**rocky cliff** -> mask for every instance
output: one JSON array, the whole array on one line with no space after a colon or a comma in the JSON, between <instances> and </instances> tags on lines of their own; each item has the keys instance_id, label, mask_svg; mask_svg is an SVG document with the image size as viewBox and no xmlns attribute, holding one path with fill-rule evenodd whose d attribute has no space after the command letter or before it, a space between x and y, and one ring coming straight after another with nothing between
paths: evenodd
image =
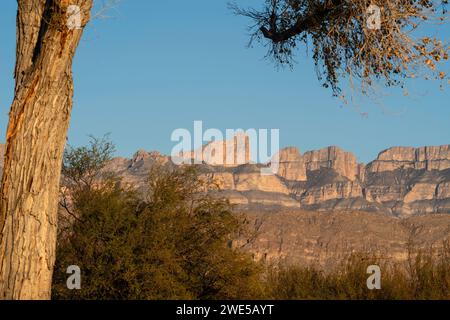
<instances>
[{"instance_id":1,"label":"rocky cliff","mask_svg":"<svg viewBox=\"0 0 450 320\"><path fill-rule=\"evenodd\" d=\"M316 211L327 211L350 210L384 213L402 217L416 214L439 213L450 213L450 145L418 148L404 147L395 147L381 152L375 160L366 165L359 163L353 154L334 146L301 154L297 148L291 147L282 149L279 154L279 169L276 175L261 175L261 169L265 165L249 163L248 151L249 147L246 143L244 150L246 163L239 165L216 165L206 164L198 165L201 174L214 182L221 189L214 192L227 197L232 202L247 210L270 210L276 207L285 207ZM144 188L148 172L155 163L163 165L174 165L169 157L156 152L148 152L140 150L131 159L115 158L108 165L107 169L115 172L122 176L125 183L135 184ZM3 164L3 155L4 147L0 144L0 171Z\"/></svg>"},{"instance_id":2,"label":"rocky cliff","mask_svg":"<svg viewBox=\"0 0 450 320\"><path fill-rule=\"evenodd\" d=\"M443 146L415 148L405 147L397 147L391 148L380 153L377 159L370 164L367 168L368 172L378 172L394 171L398 169L406 169L425 170L429 171L436 170L440 171L450 168L450 145Z\"/></svg>"},{"instance_id":3,"label":"rocky cliff","mask_svg":"<svg viewBox=\"0 0 450 320\"><path fill-rule=\"evenodd\" d=\"M307 171L315 171L320 170L324 168L328 168L333 170L343 177L353 181L357 179L359 175L359 166L356 157L352 153L346 152L339 148L334 146L326 148L315 151L310 151L305 153L303 157L305 159L306 167Z\"/></svg>"},{"instance_id":4,"label":"rocky cliff","mask_svg":"<svg viewBox=\"0 0 450 320\"><path fill-rule=\"evenodd\" d=\"M268 209L275 206L320 211L354 210L385 213L400 216L430 213L450 213L450 146L445 146L416 148L396 147L383 151L374 161L366 165L358 163L356 156L339 148L334 146L314 151L308 151L302 155L298 149L293 147L282 149L279 154L279 167L277 175L267 176L261 174L262 165L248 163L234 167L203 164L199 166L201 173L216 182L220 189L222 195L226 196L234 203L240 205L246 209ZM121 173L130 180L138 182L139 176L146 175L139 170L124 169ZM153 157L146 156L142 161L154 162ZM163 162L170 163L170 159L166 158Z\"/></svg>"},{"instance_id":5,"label":"rocky cliff","mask_svg":"<svg viewBox=\"0 0 450 320\"><path fill-rule=\"evenodd\" d=\"M318 265L326 270L334 267L342 259L355 252L370 252L394 261L406 261L409 250L426 250L440 248L445 240L450 242L450 171L445 164L450 158L444 151L449 147L426 148L393 148L382 152L378 158L366 166L357 162L355 156L336 147L332 147L301 154L297 148L281 149L278 175L266 176L261 175L261 165L247 163L236 167L203 164L198 167L204 177L216 183L220 190L212 191L244 209L250 228L254 230L256 236L250 241L244 238L236 241L236 245L249 251L255 259L276 263L280 262L292 265ZM131 159L115 158L108 167L123 176L125 181L143 185L149 169L153 164L172 165L170 159L158 153L139 152ZM417 215L422 213L443 213L439 214Z\"/></svg>"}]
</instances>

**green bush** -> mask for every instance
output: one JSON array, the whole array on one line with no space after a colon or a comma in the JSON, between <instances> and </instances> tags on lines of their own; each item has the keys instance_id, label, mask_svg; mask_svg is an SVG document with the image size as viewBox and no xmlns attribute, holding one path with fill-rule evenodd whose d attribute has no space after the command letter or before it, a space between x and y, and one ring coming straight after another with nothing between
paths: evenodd
<instances>
[{"instance_id":1,"label":"green bush","mask_svg":"<svg viewBox=\"0 0 450 320\"><path fill-rule=\"evenodd\" d=\"M199 179L193 168L171 169L155 166L150 173L146 200L142 201L136 192L122 187L118 178L109 174L88 184L73 183L68 187L70 199L64 201L64 216L72 218L60 232L59 237L53 285L53 298L58 299L226 299L249 298L261 295L260 275L262 269L246 254L232 246L232 240L245 230L244 220L232 212L232 208L227 201L209 197L205 192L205 182ZM81 290L68 290L66 286L66 267L76 265L81 268L82 276ZM79 162L71 159L84 159L82 164L89 163L89 168L96 167L83 156L65 158L65 166L79 166ZM76 172L75 180L83 176L82 169L66 168L65 172ZM72 149L72 152L82 153L90 150Z\"/></svg>"}]
</instances>

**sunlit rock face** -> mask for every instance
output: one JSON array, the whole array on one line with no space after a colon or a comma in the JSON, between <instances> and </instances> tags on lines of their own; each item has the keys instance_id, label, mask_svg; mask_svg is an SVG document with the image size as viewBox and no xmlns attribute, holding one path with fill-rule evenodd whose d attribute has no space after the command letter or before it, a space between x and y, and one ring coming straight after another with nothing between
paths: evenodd
<instances>
[{"instance_id":1,"label":"sunlit rock face","mask_svg":"<svg viewBox=\"0 0 450 320\"><path fill-rule=\"evenodd\" d=\"M202 164L202 163L214 166L234 167L250 163L251 161L250 137L242 133L237 133L233 138L226 140L212 141L195 150L189 151L181 151L176 157L180 159L185 163L198 164Z\"/></svg>"},{"instance_id":2,"label":"sunlit rock face","mask_svg":"<svg viewBox=\"0 0 450 320\"><path fill-rule=\"evenodd\" d=\"M278 175L283 178L287 180L294 181L307 181L306 165L304 159L301 155L299 150L293 146L288 148L282 149L279 153L279 166Z\"/></svg>"},{"instance_id":3,"label":"sunlit rock face","mask_svg":"<svg viewBox=\"0 0 450 320\"><path fill-rule=\"evenodd\" d=\"M404 169L427 170L427 171L436 170L442 171L450 168L450 145L445 145L443 146L436 146L416 148L408 147L394 147L386 150L380 153L377 159L368 165L368 172L377 172L394 171L400 169Z\"/></svg>"},{"instance_id":4,"label":"sunlit rock face","mask_svg":"<svg viewBox=\"0 0 450 320\"><path fill-rule=\"evenodd\" d=\"M307 191L302 194L301 199L301 203L304 205L312 205L317 204L331 200L344 199L359 198L363 196L362 188L360 184L356 182L349 181L347 182L340 182L332 183L321 186L309 188Z\"/></svg>"},{"instance_id":5,"label":"sunlit rock face","mask_svg":"<svg viewBox=\"0 0 450 320\"><path fill-rule=\"evenodd\" d=\"M358 177L360 168L359 167L356 156L337 147L333 146L315 151L306 152L303 157L308 171L313 171L320 170L323 168L327 168L332 169L338 173L342 176L352 181L356 180Z\"/></svg>"}]
</instances>

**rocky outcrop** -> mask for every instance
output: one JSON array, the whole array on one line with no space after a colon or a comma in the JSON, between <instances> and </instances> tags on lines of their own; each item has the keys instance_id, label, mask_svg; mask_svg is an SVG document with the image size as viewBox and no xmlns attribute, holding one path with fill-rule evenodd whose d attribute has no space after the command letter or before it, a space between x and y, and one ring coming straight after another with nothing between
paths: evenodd
<instances>
[{"instance_id":1,"label":"rocky outcrop","mask_svg":"<svg viewBox=\"0 0 450 320\"><path fill-rule=\"evenodd\" d=\"M352 181L356 180L359 175L360 168L356 158L352 153L346 152L339 148L334 146L329 147L315 151L306 152L303 157L306 165L306 169L309 171L321 170L322 168L326 168L333 169L342 176L347 178Z\"/></svg>"},{"instance_id":2,"label":"rocky outcrop","mask_svg":"<svg viewBox=\"0 0 450 320\"><path fill-rule=\"evenodd\" d=\"M413 185L411 189L405 196L402 201L407 204L417 201L426 200L432 200L435 198L436 192L436 184L424 183L418 183L414 185Z\"/></svg>"},{"instance_id":3,"label":"rocky outcrop","mask_svg":"<svg viewBox=\"0 0 450 320\"><path fill-rule=\"evenodd\" d=\"M113 172L117 174L121 177L124 184L134 185L142 190L146 189L148 177L151 169L154 165L165 166L173 166L173 164L170 160L170 157L165 156L158 152L149 152L142 150L140 150L135 153L131 159L123 158L114 158L108 163L104 169L106 171Z\"/></svg>"},{"instance_id":4,"label":"rocky outcrop","mask_svg":"<svg viewBox=\"0 0 450 320\"><path fill-rule=\"evenodd\" d=\"M253 173L241 173L235 174L235 191L259 191L277 193L286 194L290 194L290 192L285 184L280 180L278 176L272 175L261 175L258 171Z\"/></svg>"},{"instance_id":5,"label":"rocky outcrop","mask_svg":"<svg viewBox=\"0 0 450 320\"><path fill-rule=\"evenodd\" d=\"M228 172L212 172L214 173L203 174L207 177L207 181L208 181L212 182L213 186L214 187L221 191L228 190L235 190L236 186L233 173Z\"/></svg>"},{"instance_id":6,"label":"rocky outcrop","mask_svg":"<svg viewBox=\"0 0 450 320\"><path fill-rule=\"evenodd\" d=\"M417 148L407 147L394 147L381 152L376 160L371 163L366 167L369 172L377 172L394 171L400 169L404 169L425 170L429 171L434 170L444 170L450 168L450 145L446 145L444 146L437 146Z\"/></svg>"},{"instance_id":7,"label":"rocky outcrop","mask_svg":"<svg viewBox=\"0 0 450 320\"><path fill-rule=\"evenodd\" d=\"M294 181L307 181L307 175L305 162L298 149L294 147L290 147L281 150L279 154L279 168L278 175L283 178L287 180Z\"/></svg>"},{"instance_id":8,"label":"rocky outcrop","mask_svg":"<svg viewBox=\"0 0 450 320\"><path fill-rule=\"evenodd\" d=\"M199 147L197 150L189 151L182 151L176 157L180 159L186 164L199 164L203 163L214 166L234 167L250 163L251 158L250 143L250 137L243 133L237 133L234 137L228 140L224 140L212 141L203 146Z\"/></svg>"},{"instance_id":9,"label":"rocky outcrop","mask_svg":"<svg viewBox=\"0 0 450 320\"><path fill-rule=\"evenodd\" d=\"M320 187L311 188L306 191L301 195L300 200L301 204L307 206L312 205L331 200L341 199L358 198L363 196L362 188L360 184L356 182L349 181L347 182L338 182L330 184L325 185Z\"/></svg>"},{"instance_id":10,"label":"rocky outcrop","mask_svg":"<svg viewBox=\"0 0 450 320\"><path fill-rule=\"evenodd\" d=\"M245 192L240 193L247 198L248 202L246 206L242 207L246 211L253 208L264 211L269 211L273 212L279 210L280 207L287 208L300 208L300 204L294 199L287 194L279 193L270 193L258 191L249 191Z\"/></svg>"},{"instance_id":11,"label":"rocky outcrop","mask_svg":"<svg viewBox=\"0 0 450 320\"><path fill-rule=\"evenodd\" d=\"M437 186L436 193L436 197L438 200L449 199L450 199L450 182L442 182Z\"/></svg>"}]
</instances>

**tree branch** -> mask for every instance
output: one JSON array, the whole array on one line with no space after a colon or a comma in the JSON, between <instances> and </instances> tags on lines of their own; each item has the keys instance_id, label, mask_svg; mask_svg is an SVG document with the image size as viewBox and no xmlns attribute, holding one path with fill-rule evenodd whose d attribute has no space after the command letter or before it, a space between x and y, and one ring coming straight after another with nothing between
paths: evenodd
<instances>
[{"instance_id":1,"label":"tree branch","mask_svg":"<svg viewBox=\"0 0 450 320\"><path fill-rule=\"evenodd\" d=\"M270 29L267 29L265 26L261 26L260 29L264 37L269 39L276 43L282 42L294 37L304 32L309 31L320 26L324 21L331 20L338 16L342 11L342 6L336 4L331 7L324 7L318 8L312 12L304 16L299 17L294 25L282 31L278 32L276 28L276 23L271 23Z\"/></svg>"}]
</instances>

